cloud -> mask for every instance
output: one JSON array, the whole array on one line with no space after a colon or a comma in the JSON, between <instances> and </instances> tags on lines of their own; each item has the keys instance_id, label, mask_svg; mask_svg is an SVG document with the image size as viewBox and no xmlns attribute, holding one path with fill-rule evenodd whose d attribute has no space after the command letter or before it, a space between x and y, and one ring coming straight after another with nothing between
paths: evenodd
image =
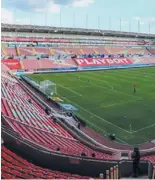
<instances>
[{"instance_id":1,"label":"cloud","mask_svg":"<svg viewBox=\"0 0 155 180\"><path fill-rule=\"evenodd\" d=\"M94 0L73 0L73 1L72 5L76 7L84 7L89 5L90 4L94 3Z\"/></svg>"},{"instance_id":2,"label":"cloud","mask_svg":"<svg viewBox=\"0 0 155 180\"><path fill-rule=\"evenodd\" d=\"M128 20L124 20L124 18L121 22L122 25L126 25L130 23L129 22Z\"/></svg>"},{"instance_id":3,"label":"cloud","mask_svg":"<svg viewBox=\"0 0 155 180\"><path fill-rule=\"evenodd\" d=\"M60 11L60 6L59 4L55 4L53 0L2 0L2 7L6 8L7 9L19 9L21 11L30 12L34 11L43 12L43 11L45 12L50 11L48 12L53 12L55 13Z\"/></svg>"},{"instance_id":4,"label":"cloud","mask_svg":"<svg viewBox=\"0 0 155 180\"><path fill-rule=\"evenodd\" d=\"M95 1L93 0L2 0L2 7L6 9L12 10L13 9L19 9L20 11L33 12L31 11L40 12L48 12L59 13L60 11L61 6L67 6L82 7L87 6Z\"/></svg>"},{"instance_id":5,"label":"cloud","mask_svg":"<svg viewBox=\"0 0 155 180\"><path fill-rule=\"evenodd\" d=\"M141 19L140 17L132 17L133 20L137 20L137 21Z\"/></svg>"},{"instance_id":6,"label":"cloud","mask_svg":"<svg viewBox=\"0 0 155 180\"><path fill-rule=\"evenodd\" d=\"M9 9L1 8L1 21L2 23L11 24L15 24L13 23L18 24L30 24L31 22L32 21L28 18L21 18L15 19L14 15L12 14L14 13L8 10Z\"/></svg>"},{"instance_id":7,"label":"cloud","mask_svg":"<svg viewBox=\"0 0 155 180\"><path fill-rule=\"evenodd\" d=\"M4 8L1 8L1 22L4 23L13 23L14 19L13 18L13 13Z\"/></svg>"},{"instance_id":8,"label":"cloud","mask_svg":"<svg viewBox=\"0 0 155 180\"><path fill-rule=\"evenodd\" d=\"M53 2L49 2L48 6L44 7L35 8L34 11L39 12L46 12L59 13L60 11L60 5L54 4Z\"/></svg>"},{"instance_id":9,"label":"cloud","mask_svg":"<svg viewBox=\"0 0 155 180\"><path fill-rule=\"evenodd\" d=\"M28 25L31 24L31 19L27 18L20 18L22 19L19 18L17 19L15 19L14 22L16 24Z\"/></svg>"},{"instance_id":10,"label":"cloud","mask_svg":"<svg viewBox=\"0 0 155 180\"><path fill-rule=\"evenodd\" d=\"M73 0L53 0L53 3L59 5L67 5L72 4Z\"/></svg>"},{"instance_id":11,"label":"cloud","mask_svg":"<svg viewBox=\"0 0 155 180\"><path fill-rule=\"evenodd\" d=\"M144 21L140 21L140 25L145 25L145 22Z\"/></svg>"},{"instance_id":12,"label":"cloud","mask_svg":"<svg viewBox=\"0 0 155 180\"><path fill-rule=\"evenodd\" d=\"M143 24L150 22L155 22L155 17L142 17L144 18L140 17L132 17L133 20L142 21L142 25Z\"/></svg>"}]
</instances>

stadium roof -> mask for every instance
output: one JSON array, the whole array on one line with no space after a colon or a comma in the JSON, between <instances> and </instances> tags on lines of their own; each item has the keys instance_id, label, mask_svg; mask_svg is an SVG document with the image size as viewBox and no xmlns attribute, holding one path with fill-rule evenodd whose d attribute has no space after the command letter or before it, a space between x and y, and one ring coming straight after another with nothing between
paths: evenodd
<instances>
[{"instance_id":1,"label":"stadium roof","mask_svg":"<svg viewBox=\"0 0 155 180\"><path fill-rule=\"evenodd\" d=\"M130 32L113 31L107 30L90 29L74 28L56 27L44 26L26 25L7 24L6 24L1 23L1 31L16 32L25 32L48 33L55 33L59 34L61 33L66 34L83 35L103 36L107 36L122 37L135 37L144 38L155 39L155 34L138 33Z\"/></svg>"}]
</instances>

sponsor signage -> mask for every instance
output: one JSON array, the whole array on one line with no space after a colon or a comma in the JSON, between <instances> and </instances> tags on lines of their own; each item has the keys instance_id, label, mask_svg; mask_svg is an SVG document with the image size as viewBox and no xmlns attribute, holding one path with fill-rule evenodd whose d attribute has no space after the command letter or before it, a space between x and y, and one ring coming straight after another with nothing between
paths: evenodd
<instances>
[{"instance_id":1,"label":"sponsor signage","mask_svg":"<svg viewBox=\"0 0 155 180\"><path fill-rule=\"evenodd\" d=\"M33 38L29 37L29 38L15 37L1 37L1 40L4 41L15 41L30 42L71 42L71 40L65 39L53 39L39 38Z\"/></svg>"},{"instance_id":2,"label":"sponsor signage","mask_svg":"<svg viewBox=\"0 0 155 180\"><path fill-rule=\"evenodd\" d=\"M18 59L3 59L2 62L4 64L11 70L14 70L21 69L21 67L20 63Z\"/></svg>"},{"instance_id":3,"label":"sponsor signage","mask_svg":"<svg viewBox=\"0 0 155 180\"><path fill-rule=\"evenodd\" d=\"M127 58L85 58L83 59L74 59L76 63L80 66L84 67L85 66L114 66L119 65L132 64L132 62Z\"/></svg>"}]
</instances>

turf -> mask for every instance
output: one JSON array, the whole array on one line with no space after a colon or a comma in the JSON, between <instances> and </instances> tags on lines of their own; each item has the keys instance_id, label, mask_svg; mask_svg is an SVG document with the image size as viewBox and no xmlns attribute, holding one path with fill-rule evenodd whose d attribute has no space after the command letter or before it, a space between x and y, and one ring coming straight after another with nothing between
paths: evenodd
<instances>
[{"instance_id":1,"label":"turf","mask_svg":"<svg viewBox=\"0 0 155 180\"><path fill-rule=\"evenodd\" d=\"M117 70L95 71L88 72L60 73L44 74L30 75L34 80L39 82L43 80L50 80L56 83L57 87L57 96L64 100L64 103L72 104L74 106L79 110L75 112L79 116L86 121L87 125L99 132L103 135L107 135L110 133L115 133L118 141L122 143L136 144L140 144L150 140L154 140L155 124L155 68L154 67L150 68L141 68L133 69ZM133 84L136 83L136 93L133 92ZM91 80L91 83L88 81Z\"/></svg>"}]
</instances>

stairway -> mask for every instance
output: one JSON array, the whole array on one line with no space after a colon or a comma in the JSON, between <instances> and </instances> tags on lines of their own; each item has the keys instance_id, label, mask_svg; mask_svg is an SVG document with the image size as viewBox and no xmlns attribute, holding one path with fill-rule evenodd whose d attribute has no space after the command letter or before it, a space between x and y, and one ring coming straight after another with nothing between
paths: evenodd
<instances>
[{"instance_id":1,"label":"stairway","mask_svg":"<svg viewBox=\"0 0 155 180\"><path fill-rule=\"evenodd\" d=\"M15 47L16 51L16 54L19 56L21 56L21 52L20 52L19 48Z\"/></svg>"},{"instance_id":2,"label":"stairway","mask_svg":"<svg viewBox=\"0 0 155 180\"><path fill-rule=\"evenodd\" d=\"M94 54L100 54L94 49L92 50L96 53Z\"/></svg>"},{"instance_id":3,"label":"stairway","mask_svg":"<svg viewBox=\"0 0 155 180\"><path fill-rule=\"evenodd\" d=\"M21 69L24 69L24 65L22 60L20 60Z\"/></svg>"},{"instance_id":4,"label":"stairway","mask_svg":"<svg viewBox=\"0 0 155 180\"><path fill-rule=\"evenodd\" d=\"M68 55L69 53L69 52L65 47L65 51Z\"/></svg>"},{"instance_id":5,"label":"stairway","mask_svg":"<svg viewBox=\"0 0 155 180\"><path fill-rule=\"evenodd\" d=\"M54 51L52 51L54 50L50 48L49 50L51 54L51 55L55 55Z\"/></svg>"},{"instance_id":6,"label":"stairway","mask_svg":"<svg viewBox=\"0 0 155 180\"><path fill-rule=\"evenodd\" d=\"M144 176L139 176L135 178L137 179L148 179L148 175ZM133 179L132 175L131 177L127 177L121 178L119 179L125 179L123 180L128 179Z\"/></svg>"},{"instance_id":7,"label":"stairway","mask_svg":"<svg viewBox=\"0 0 155 180\"><path fill-rule=\"evenodd\" d=\"M34 47L32 50L33 51L33 55L37 55L37 53Z\"/></svg>"},{"instance_id":8,"label":"stairway","mask_svg":"<svg viewBox=\"0 0 155 180\"><path fill-rule=\"evenodd\" d=\"M6 51L3 47L2 50L2 51L5 56L8 56Z\"/></svg>"},{"instance_id":9,"label":"stairway","mask_svg":"<svg viewBox=\"0 0 155 180\"><path fill-rule=\"evenodd\" d=\"M83 54L85 54L83 50L84 49L80 49L80 52Z\"/></svg>"}]
</instances>

